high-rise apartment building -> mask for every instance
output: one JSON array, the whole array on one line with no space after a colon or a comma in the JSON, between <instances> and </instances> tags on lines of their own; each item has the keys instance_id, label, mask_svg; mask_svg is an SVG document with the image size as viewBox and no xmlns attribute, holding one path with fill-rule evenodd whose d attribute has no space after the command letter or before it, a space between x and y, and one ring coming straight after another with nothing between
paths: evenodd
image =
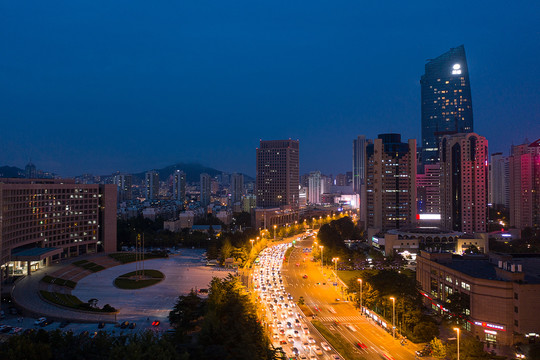
<instances>
[{"instance_id":1,"label":"high-rise apartment building","mask_svg":"<svg viewBox=\"0 0 540 360\"><path fill-rule=\"evenodd\" d=\"M454 48L434 59L429 60L425 67L425 73L421 78L421 107L422 129L422 164L431 164L439 162L439 145L443 135L455 133L468 133L473 132L473 115L469 75L464 46L462 45Z\"/></svg>"},{"instance_id":2,"label":"high-rise apartment building","mask_svg":"<svg viewBox=\"0 0 540 360\"><path fill-rule=\"evenodd\" d=\"M411 139L406 143L401 143L401 134L382 134L366 147L366 184L365 199L367 222L367 227L385 230L404 227L416 223L416 140Z\"/></svg>"},{"instance_id":3,"label":"high-rise apartment building","mask_svg":"<svg viewBox=\"0 0 540 360\"><path fill-rule=\"evenodd\" d=\"M101 185L95 184L76 184L72 179L13 179L5 178L0 180L0 263L0 284L6 275L20 275L27 274L49 264L52 261L101 251L110 252L116 251L117 238L116 208L116 185L112 184Z\"/></svg>"},{"instance_id":4,"label":"high-rise apartment building","mask_svg":"<svg viewBox=\"0 0 540 360\"><path fill-rule=\"evenodd\" d=\"M159 173L155 170L150 170L152 171L148 171L145 175L145 198L148 200L153 200L158 199L159 195Z\"/></svg>"},{"instance_id":5,"label":"high-rise apartment building","mask_svg":"<svg viewBox=\"0 0 540 360\"><path fill-rule=\"evenodd\" d=\"M232 204L235 204L241 202L244 194L244 178L243 174L233 173L230 177L231 200Z\"/></svg>"},{"instance_id":6,"label":"high-rise apartment building","mask_svg":"<svg viewBox=\"0 0 540 360\"><path fill-rule=\"evenodd\" d=\"M346 174L337 174L335 180L335 185L338 186L346 186L348 185L347 178Z\"/></svg>"},{"instance_id":7,"label":"high-rise apartment building","mask_svg":"<svg viewBox=\"0 0 540 360\"><path fill-rule=\"evenodd\" d=\"M36 166L31 162L29 162L25 167L25 178L30 179L34 179L38 177L37 170Z\"/></svg>"},{"instance_id":8,"label":"high-rise apartment building","mask_svg":"<svg viewBox=\"0 0 540 360\"><path fill-rule=\"evenodd\" d=\"M132 199L132 175L126 174L118 174L113 177L114 185L115 183L117 187L117 196L118 202L128 201Z\"/></svg>"},{"instance_id":9,"label":"high-rise apartment building","mask_svg":"<svg viewBox=\"0 0 540 360\"><path fill-rule=\"evenodd\" d=\"M491 155L491 160L489 170L489 190L488 203L497 208L503 207L509 209L510 205L509 182L509 163L508 158L501 153L495 153Z\"/></svg>"},{"instance_id":10,"label":"high-rise apartment building","mask_svg":"<svg viewBox=\"0 0 540 360\"><path fill-rule=\"evenodd\" d=\"M308 181L309 185L308 190L308 202L311 204L321 204L321 195L323 192L323 180L320 171L315 171L310 173Z\"/></svg>"},{"instance_id":11,"label":"high-rise apartment building","mask_svg":"<svg viewBox=\"0 0 540 360\"><path fill-rule=\"evenodd\" d=\"M486 138L475 133L446 135L442 139L440 147L441 167L441 223L443 228L468 233L485 232L487 228L487 205L488 183L488 142Z\"/></svg>"},{"instance_id":12,"label":"high-rise apartment building","mask_svg":"<svg viewBox=\"0 0 540 360\"><path fill-rule=\"evenodd\" d=\"M260 141L260 146L256 150L256 185L257 207L266 208L273 208L287 205L298 209L299 199L299 140L278 140Z\"/></svg>"},{"instance_id":13,"label":"high-rise apartment building","mask_svg":"<svg viewBox=\"0 0 540 360\"><path fill-rule=\"evenodd\" d=\"M176 170L173 174L173 185L172 198L177 201L184 203L186 202L186 173L181 170Z\"/></svg>"},{"instance_id":14,"label":"high-rise apartment building","mask_svg":"<svg viewBox=\"0 0 540 360\"><path fill-rule=\"evenodd\" d=\"M209 205L210 204L211 192L211 179L210 175L206 173L202 173L201 175L200 173L200 202L201 206L205 207Z\"/></svg>"},{"instance_id":15,"label":"high-rise apartment building","mask_svg":"<svg viewBox=\"0 0 540 360\"><path fill-rule=\"evenodd\" d=\"M516 146L512 146L509 161L509 166L510 180L509 184L510 190L510 225L522 230L527 227L536 228L540 228L540 139L530 144L524 144Z\"/></svg>"},{"instance_id":16,"label":"high-rise apartment building","mask_svg":"<svg viewBox=\"0 0 540 360\"><path fill-rule=\"evenodd\" d=\"M440 181L440 164L430 164L424 166L424 174L417 174L416 180L417 186L417 194L418 214L440 214L441 210Z\"/></svg>"}]
</instances>

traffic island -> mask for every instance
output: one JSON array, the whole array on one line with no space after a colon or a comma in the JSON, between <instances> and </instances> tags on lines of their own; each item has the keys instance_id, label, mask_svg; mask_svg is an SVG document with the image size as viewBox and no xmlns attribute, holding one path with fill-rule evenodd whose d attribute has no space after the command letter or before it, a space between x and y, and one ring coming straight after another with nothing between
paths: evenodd
<instances>
[{"instance_id":1,"label":"traffic island","mask_svg":"<svg viewBox=\"0 0 540 360\"><path fill-rule=\"evenodd\" d=\"M163 273L157 270L153 270L143 270L135 271L121 275L114 280L114 284L117 288L122 289L129 289L127 290L139 289L154 285L162 281L165 277Z\"/></svg>"}]
</instances>

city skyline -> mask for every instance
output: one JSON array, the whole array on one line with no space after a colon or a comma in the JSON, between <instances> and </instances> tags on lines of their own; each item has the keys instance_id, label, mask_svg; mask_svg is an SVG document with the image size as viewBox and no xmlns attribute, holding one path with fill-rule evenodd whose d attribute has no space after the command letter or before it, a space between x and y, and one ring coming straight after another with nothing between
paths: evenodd
<instances>
[{"instance_id":1,"label":"city skyline","mask_svg":"<svg viewBox=\"0 0 540 360\"><path fill-rule=\"evenodd\" d=\"M350 3L342 5L313 4L309 11L295 4L265 5L260 4L216 5L180 4L149 8L137 1L126 7L120 4L82 5L62 3L52 8L34 1L30 4L6 4L1 16L3 32L0 39L10 55L0 60L0 69L6 81L0 92L2 129L0 165L22 167L31 160L39 168L67 176L120 172L133 173L181 162L196 162L225 171L255 175L253 152L260 139L292 139L302 141L301 174L316 170L333 174L351 171L351 141L362 133L371 139L382 133L394 132L421 142L420 82L426 61L463 43L466 48L474 107L475 131L489 139L491 152L509 153L510 146L540 133L537 77L540 70L534 64L540 53L536 21L539 4L520 5L495 2L487 9L478 4L456 3L446 5L427 3L413 8L401 3L391 15L383 5ZM455 24L454 29L440 24Z\"/></svg>"}]
</instances>

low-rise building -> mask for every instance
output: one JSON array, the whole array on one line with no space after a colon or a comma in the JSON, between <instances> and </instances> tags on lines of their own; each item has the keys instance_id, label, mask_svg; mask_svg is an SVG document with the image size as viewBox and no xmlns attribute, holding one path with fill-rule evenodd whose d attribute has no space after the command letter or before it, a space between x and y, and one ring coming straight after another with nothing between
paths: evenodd
<instances>
[{"instance_id":1,"label":"low-rise building","mask_svg":"<svg viewBox=\"0 0 540 360\"><path fill-rule=\"evenodd\" d=\"M420 285L426 305L438 312L448 312L448 299L452 294L460 293L465 307L464 314L467 318L465 328L482 341L486 342L493 346L512 345L532 338L536 340L540 333L540 254L523 254L517 255L499 254L460 256L449 253L432 253L421 250L421 256L417 256L417 269L416 278Z\"/></svg>"}]
</instances>

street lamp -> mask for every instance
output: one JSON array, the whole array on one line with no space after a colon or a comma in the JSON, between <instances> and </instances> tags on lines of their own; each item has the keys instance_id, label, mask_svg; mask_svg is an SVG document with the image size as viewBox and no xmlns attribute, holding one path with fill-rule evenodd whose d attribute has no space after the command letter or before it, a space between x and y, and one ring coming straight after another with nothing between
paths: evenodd
<instances>
[{"instance_id":1,"label":"street lamp","mask_svg":"<svg viewBox=\"0 0 540 360\"><path fill-rule=\"evenodd\" d=\"M323 264L323 250L324 246L322 245L319 246L321 253L321 271L324 271Z\"/></svg>"},{"instance_id":2,"label":"street lamp","mask_svg":"<svg viewBox=\"0 0 540 360\"><path fill-rule=\"evenodd\" d=\"M276 239L276 231L277 225L273 225L274 233L274 242Z\"/></svg>"},{"instance_id":3,"label":"street lamp","mask_svg":"<svg viewBox=\"0 0 540 360\"><path fill-rule=\"evenodd\" d=\"M362 279L358 278L360 279L357 279L359 283L360 289L360 302L361 314L363 314L362 297L362 288L363 282L362 284Z\"/></svg>"},{"instance_id":4,"label":"street lamp","mask_svg":"<svg viewBox=\"0 0 540 360\"><path fill-rule=\"evenodd\" d=\"M339 259L337 256L336 258L332 258L332 262L334 262L334 267L335 269L334 268L335 281L333 282L337 283L337 264L339 260Z\"/></svg>"},{"instance_id":5,"label":"street lamp","mask_svg":"<svg viewBox=\"0 0 540 360\"><path fill-rule=\"evenodd\" d=\"M250 239L251 245L251 249L253 252L253 245L255 240L254 239Z\"/></svg>"},{"instance_id":6,"label":"street lamp","mask_svg":"<svg viewBox=\"0 0 540 360\"><path fill-rule=\"evenodd\" d=\"M391 301L392 299L393 305L393 313L392 317L393 331L393 337L395 340L395 299L394 297L390 297Z\"/></svg>"},{"instance_id":7,"label":"street lamp","mask_svg":"<svg viewBox=\"0 0 540 360\"><path fill-rule=\"evenodd\" d=\"M457 360L459 360L459 343L460 333L460 329L458 328L453 328L453 330L457 332Z\"/></svg>"}]
</instances>

